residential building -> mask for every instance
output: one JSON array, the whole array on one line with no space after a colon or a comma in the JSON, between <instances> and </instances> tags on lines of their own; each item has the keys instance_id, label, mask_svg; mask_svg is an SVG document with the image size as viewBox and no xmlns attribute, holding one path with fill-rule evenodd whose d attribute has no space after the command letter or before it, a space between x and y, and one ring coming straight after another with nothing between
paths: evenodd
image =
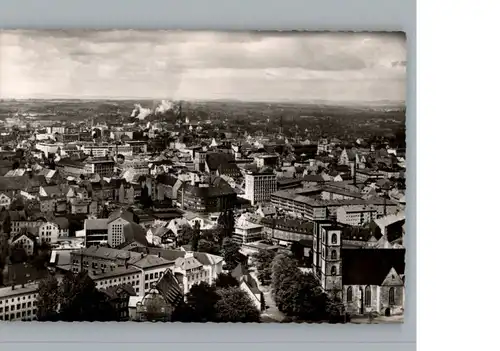
<instances>
[{"instance_id":1,"label":"residential building","mask_svg":"<svg viewBox=\"0 0 500 351\"><path fill-rule=\"evenodd\" d=\"M352 205L350 206L343 206L338 208L336 214L337 222L343 224L354 226L362 226L376 219L378 215L378 212L376 207L372 205Z\"/></svg>"},{"instance_id":2,"label":"residential building","mask_svg":"<svg viewBox=\"0 0 500 351\"><path fill-rule=\"evenodd\" d=\"M130 298L136 295L135 289L129 284L122 284L120 285L106 288L102 290L105 294L114 311L115 311L116 321L129 321L129 309L128 307Z\"/></svg>"},{"instance_id":3,"label":"residential building","mask_svg":"<svg viewBox=\"0 0 500 351\"><path fill-rule=\"evenodd\" d=\"M85 145L87 146L83 146L81 150L87 155L94 157L96 157L103 158L108 156L109 152L109 146L107 145L96 146L92 145Z\"/></svg>"},{"instance_id":4,"label":"residential building","mask_svg":"<svg viewBox=\"0 0 500 351\"><path fill-rule=\"evenodd\" d=\"M279 245L284 246L288 246L295 242L308 241L312 240L313 227L311 222L307 221L287 218L263 218L260 223L265 226L265 236L270 239L271 239Z\"/></svg>"},{"instance_id":5,"label":"residential building","mask_svg":"<svg viewBox=\"0 0 500 351\"><path fill-rule=\"evenodd\" d=\"M101 245L108 242L108 218L103 218L101 219L86 219L84 222L85 242L85 246L88 247L95 245Z\"/></svg>"},{"instance_id":6,"label":"residential building","mask_svg":"<svg viewBox=\"0 0 500 351\"><path fill-rule=\"evenodd\" d=\"M254 161L256 164L258 168L268 167L272 168L278 166L279 156L274 154L266 154L264 155L259 155L254 157Z\"/></svg>"},{"instance_id":7,"label":"residential building","mask_svg":"<svg viewBox=\"0 0 500 351\"><path fill-rule=\"evenodd\" d=\"M14 235L14 236L11 241L11 245L12 247L16 247L24 249L24 250L28 256L32 256L34 252L34 248L37 242L37 237L28 231L24 230L26 231L21 232L18 234Z\"/></svg>"},{"instance_id":8,"label":"residential building","mask_svg":"<svg viewBox=\"0 0 500 351\"><path fill-rule=\"evenodd\" d=\"M184 182L177 192L177 202L180 206L180 207L189 211L200 213L221 212L234 207L237 196L234 190L220 177L210 178L207 183L197 183L193 181L189 182Z\"/></svg>"},{"instance_id":9,"label":"residential building","mask_svg":"<svg viewBox=\"0 0 500 351\"><path fill-rule=\"evenodd\" d=\"M126 243L137 242L144 246L147 246L146 231L142 226L134 222L134 217L131 212L122 209L115 211L106 219L86 219L84 223L85 239L85 244L87 248L93 245L101 245L105 243L112 247L116 247Z\"/></svg>"},{"instance_id":10,"label":"residential building","mask_svg":"<svg viewBox=\"0 0 500 351\"><path fill-rule=\"evenodd\" d=\"M307 196L307 192L303 189L290 189L286 190L281 190L271 194L271 203L278 209L293 213L297 216L310 220L323 220L327 218L327 207L329 203L328 201L322 200Z\"/></svg>"},{"instance_id":11,"label":"residential building","mask_svg":"<svg viewBox=\"0 0 500 351\"><path fill-rule=\"evenodd\" d=\"M143 281L141 275L141 269L131 266L129 267L118 267L111 271L106 271L102 269L96 269L89 272L89 275L94 282L96 286L96 288L101 290L113 288L117 288L125 284L130 286L133 289L134 293L139 294L143 285Z\"/></svg>"},{"instance_id":12,"label":"residential building","mask_svg":"<svg viewBox=\"0 0 500 351\"><path fill-rule=\"evenodd\" d=\"M145 251L152 255L157 255L167 260L175 260L175 268L173 271L176 275L179 282L183 285L183 289L186 289L186 284L193 286L194 282L205 281L210 284L214 283L217 277L222 271L223 259L222 257L206 253L196 252L188 252L180 250L174 250L155 248L147 248ZM190 258L187 261L183 260L176 260L179 258ZM202 268L198 265L200 264L204 267Z\"/></svg>"},{"instance_id":13,"label":"residential building","mask_svg":"<svg viewBox=\"0 0 500 351\"><path fill-rule=\"evenodd\" d=\"M95 281L98 288L104 288L121 284L131 284L138 295L142 295L153 286L164 273L166 269L173 269L174 265L174 261L165 259L157 255L153 255L131 251L120 250L103 247L93 246L91 247L71 252L71 257L72 271L76 273L84 270L89 272L90 277Z\"/></svg>"},{"instance_id":14,"label":"residential building","mask_svg":"<svg viewBox=\"0 0 500 351\"><path fill-rule=\"evenodd\" d=\"M193 285L203 282L210 284L210 275L208 270L203 267L205 266L194 257L192 252L186 252L185 257L180 257L175 260L175 265L174 272L182 274L182 284L184 288L184 294L187 294Z\"/></svg>"},{"instance_id":15,"label":"residential building","mask_svg":"<svg viewBox=\"0 0 500 351\"><path fill-rule=\"evenodd\" d=\"M58 241L59 235L60 229L59 231L59 226L57 223L53 222L46 222L42 224L41 224L38 229L40 243L43 243L54 244Z\"/></svg>"},{"instance_id":16,"label":"residential building","mask_svg":"<svg viewBox=\"0 0 500 351\"><path fill-rule=\"evenodd\" d=\"M16 285L0 288L0 321L28 321L35 320L37 311L38 284L36 282L23 285Z\"/></svg>"},{"instance_id":17,"label":"residential building","mask_svg":"<svg viewBox=\"0 0 500 351\"><path fill-rule=\"evenodd\" d=\"M106 177L111 177L114 172L114 168L115 164L113 160L109 159L93 159L85 161L84 165L86 174L98 174L101 178Z\"/></svg>"},{"instance_id":18,"label":"residential building","mask_svg":"<svg viewBox=\"0 0 500 351\"><path fill-rule=\"evenodd\" d=\"M0 209L4 208L5 209L9 209L10 205L13 200L14 197L5 192L1 192L0 195Z\"/></svg>"},{"instance_id":19,"label":"residential building","mask_svg":"<svg viewBox=\"0 0 500 351\"><path fill-rule=\"evenodd\" d=\"M256 280L252 276L248 270L242 265L238 263L238 266L230 273L239 283L240 289L247 293L247 294L257 309L262 312L266 309L266 305L263 292L259 289Z\"/></svg>"},{"instance_id":20,"label":"residential building","mask_svg":"<svg viewBox=\"0 0 500 351\"><path fill-rule=\"evenodd\" d=\"M234 159L233 155L227 153L217 152L208 152L205 157L205 171L209 173L212 176L217 176L226 175L234 178L241 177L241 172L238 167Z\"/></svg>"},{"instance_id":21,"label":"residential building","mask_svg":"<svg viewBox=\"0 0 500 351\"><path fill-rule=\"evenodd\" d=\"M235 222L235 231L232 238L237 242L241 244L244 243L253 242L262 239L264 232L264 226L260 224L257 224L248 219L248 214L242 214Z\"/></svg>"}]
</instances>

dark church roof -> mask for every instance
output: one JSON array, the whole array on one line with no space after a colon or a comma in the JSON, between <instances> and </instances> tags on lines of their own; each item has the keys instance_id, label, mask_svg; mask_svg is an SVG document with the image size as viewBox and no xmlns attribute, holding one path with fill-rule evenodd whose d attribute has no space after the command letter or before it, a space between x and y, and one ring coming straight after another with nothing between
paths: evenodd
<instances>
[{"instance_id":1,"label":"dark church roof","mask_svg":"<svg viewBox=\"0 0 500 351\"><path fill-rule=\"evenodd\" d=\"M397 273L401 275L405 273L405 249L343 249L341 253L342 261L342 281L343 285L381 285L393 267Z\"/></svg>"}]
</instances>

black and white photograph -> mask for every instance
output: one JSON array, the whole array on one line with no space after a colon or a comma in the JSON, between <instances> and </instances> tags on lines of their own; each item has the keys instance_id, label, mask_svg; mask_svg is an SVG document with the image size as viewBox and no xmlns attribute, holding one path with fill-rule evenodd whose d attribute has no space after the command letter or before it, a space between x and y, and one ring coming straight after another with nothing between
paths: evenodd
<instances>
[{"instance_id":1,"label":"black and white photograph","mask_svg":"<svg viewBox=\"0 0 500 351\"><path fill-rule=\"evenodd\" d=\"M35 322L124 322L397 324L405 322L406 120L407 50L404 32L216 31L128 30L0 30L0 322L18 321Z\"/></svg>"}]
</instances>

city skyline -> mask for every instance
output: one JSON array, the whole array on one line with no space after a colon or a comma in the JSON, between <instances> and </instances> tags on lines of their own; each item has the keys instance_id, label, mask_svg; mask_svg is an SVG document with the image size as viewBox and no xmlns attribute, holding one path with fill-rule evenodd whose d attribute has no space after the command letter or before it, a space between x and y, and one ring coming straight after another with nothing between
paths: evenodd
<instances>
[{"instance_id":1,"label":"city skyline","mask_svg":"<svg viewBox=\"0 0 500 351\"><path fill-rule=\"evenodd\" d=\"M331 104L404 104L406 92L406 59L405 36L400 33L217 32L147 31L28 31L11 30L0 32L0 52L2 59L0 70L0 99L143 99L206 100L229 100L275 102L326 103Z\"/></svg>"}]
</instances>

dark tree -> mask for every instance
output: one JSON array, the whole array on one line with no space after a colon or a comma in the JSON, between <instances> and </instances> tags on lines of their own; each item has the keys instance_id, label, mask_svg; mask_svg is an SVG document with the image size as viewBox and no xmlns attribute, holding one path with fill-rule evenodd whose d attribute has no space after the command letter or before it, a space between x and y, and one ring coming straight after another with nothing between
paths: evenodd
<instances>
[{"instance_id":1,"label":"dark tree","mask_svg":"<svg viewBox=\"0 0 500 351\"><path fill-rule=\"evenodd\" d=\"M130 207L126 210L131 213L132 213L133 217L133 221L138 224L140 223L140 219L138 215L137 215L132 207Z\"/></svg>"},{"instance_id":2,"label":"dark tree","mask_svg":"<svg viewBox=\"0 0 500 351\"><path fill-rule=\"evenodd\" d=\"M260 322L260 312L251 300L247 293L236 287L227 288L218 290L220 298L215 305L216 311L216 317L218 322L233 322L235 323L240 322L245 323Z\"/></svg>"},{"instance_id":3,"label":"dark tree","mask_svg":"<svg viewBox=\"0 0 500 351\"><path fill-rule=\"evenodd\" d=\"M294 241L293 243L292 241L291 249L292 255L298 262L302 262L304 258L304 247L298 242Z\"/></svg>"},{"instance_id":4,"label":"dark tree","mask_svg":"<svg viewBox=\"0 0 500 351\"><path fill-rule=\"evenodd\" d=\"M4 219L2 226L2 230L9 238L12 230L12 226L10 214L7 210L7 213Z\"/></svg>"},{"instance_id":5,"label":"dark tree","mask_svg":"<svg viewBox=\"0 0 500 351\"><path fill-rule=\"evenodd\" d=\"M115 319L115 311L108 302L103 292L97 290L95 284L85 271L75 275L68 272L63 279L59 292L61 300L60 317L61 321L111 321Z\"/></svg>"},{"instance_id":6,"label":"dark tree","mask_svg":"<svg viewBox=\"0 0 500 351\"><path fill-rule=\"evenodd\" d=\"M221 232L219 238L219 242L221 243L222 242L224 238L231 238L234 231L235 223L234 214L233 210L229 209L221 213L218 219L218 228L219 226Z\"/></svg>"},{"instance_id":7,"label":"dark tree","mask_svg":"<svg viewBox=\"0 0 500 351\"><path fill-rule=\"evenodd\" d=\"M193 322L211 322L215 321L216 316L216 312L215 305L220 298L216 291L215 287L211 286L205 282L201 282L192 286L187 296L187 303L193 311Z\"/></svg>"},{"instance_id":8,"label":"dark tree","mask_svg":"<svg viewBox=\"0 0 500 351\"><path fill-rule=\"evenodd\" d=\"M46 278L40 281L38 290L37 305L37 321L55 321L59 320L58 310L58 305L60 301L59 289L58 280L53 276L51 275Z\"/></svg>"},{"instance_id":9,"label":"dark tree","mask_svg":"<svg viewBox=\"0 0 500 351\"><path fill-rule=\"evenodd\" d=\"M327 316L326 312L328 299L327 296L320 287L318 281L312 273L306 273L300 275L299 279L293 285L287 296L286 306L283 310L284 313L297 316L303 320L312 321L317 321L324 320Z\"/></svg>"},{"instance_id":10,"label":"dark tree","mask_svg":"<svg viewBox=\"0 0 500 351\"><path fill-rule=\"evenodd\" d=\"M15 264L16 263L22 263L27 262L28 258L28 256L24 248L19 246L14 246L11 250L10 255L10 259L11 263Z\"/></svg>"},{"instance_id":11,"label":"dark tree","mask_svg":"<svg viewBox=\"0 0 500 351\"><path fill-rule=\"evenodd\" d=\"M272 266L271 286L274 299L279 309L286 301L286 297L291 285L293 285L299 277L301 273L297 265L297 262L287 255L279 254L273 259Z\"/></svg>"},{"instance_id":12,"label":"dark tree","mask_svg":"<svg viewBox=\"0 0 500 351\"><path fill-rule=\"evenodd\" d=\"M3 270L7 261L7 259L9 252L9 238L7 234L2 232L1 234L0 232L0 272L3 272ZM3 274L0 274L0 286L4 285L3 284Z\"/></svg>"},{"instance_id":13,"label":"dark tree","mask_svg":"<svg viewBox=\"0 0 500 351\"><path fill-rule=\"evenodd\" d=\"M190 225L186 224L181 226L178 231L178 235L176 239L177 241L177 246L180 246L190 244L194 235L194 232Z\"/></svg>"},{"instance_id":14,"label":"dark tree","mask_svg":"<svg viewBox=\"0 0 500 351\"><path fill-rule=\"evenodd\" d=\"M275 252L268 250L261 250L253 256L254 258L257 271L257 277L261 283L261 284L265 285L269 285L271 283L272 271L272 264L273 260L276 255Z\"/></svg>"},{"instance_id":15,"label":"dark tree","mask_svg":"<svg viewBox=\"0 0 500 351\"><path fill-rule=\"evenodd\" d=\"M192 249L192 251L197 252L199 248L200 235L201 231L200 228L200 224L197 220L192 231L192 236L190 241Z\"/></svg>"},{"instance_id":16,"label":"dark tree","mask_svg":"<svg viewBox=\"0 0 500 351\"><path fill-rule=\"evenodd\" d=\"M107 206L105 205L103 205L101 212L101 213L100 217L103 218L108 218L110 213L109 214L109 210Z\"/></svg>"},{"instance_id":17,"label":"dark tree","mask_svg":"<svg viewBox=\"0 0 500 351\"><path fill-rule=\"evenodd\" d=\"M317 321L329 319L329 298L322 290L315 276L311 273L303 273L298 269L296 261L289 257L284 255L277 255L273 261L272 290L274 299L279 310L286 314L287 316L297 318L304 321Z\"/></svg>"},{"instance_id":18,"label":"dark tree","mask_svg":"<svg viewBox=\"0 0 500 351\"><path fill-rule=\"evenodd\" d=\"M151 197L149 193L148 187L145 185L144 185L141 190L140 202L141 204L144 208L150 208L152 205L152 201Z\"/></svg>"},{"instance_id":19,"label":"dark tree","mask_svg":"<svg viewBox=\"0 0 500 351\"><path fill-rule=\"evenodd\" d=\"M221 252L220 246L216 242L205 239L200 239L198 245L198 252L203 252L216 255L220 255L220 250Z\"/></svg>"},{"instance_id":20,"label":"dark tree","mask_svg":"<svg viewBox=\"0 0 500 351\"><path fill-rule=\"evenodd\" d=\"M237 279L232 276L231 273L220 273L217 277L215 281L215 285L218 289L219 288L225 289L223 288L239 287L239 283L238 283Z\"/></svg>"},{"instance_id":21,"label":"dark tree","mask_svg":"<svg viewBox=\"0 0 500 351\"><path fill-rule=\"evenodd\" d=\"M225 265L225 269L230 271L237 267L239 263L240 259L239 245L230 238L224 238L221 250L222 256L224 257Z\"/></svg>"},{"instance_id":22,"label":"dark tree","mask_svg":"<svg viewBox=\"0 0 500 351\"><path fill-rule=\"evenodd\" d=\"M174 308L171 318L171 322L180 322L185 323L196 322L196 317L195 312L186 302L182 301Z\"/></svg>"}]
</instances>

